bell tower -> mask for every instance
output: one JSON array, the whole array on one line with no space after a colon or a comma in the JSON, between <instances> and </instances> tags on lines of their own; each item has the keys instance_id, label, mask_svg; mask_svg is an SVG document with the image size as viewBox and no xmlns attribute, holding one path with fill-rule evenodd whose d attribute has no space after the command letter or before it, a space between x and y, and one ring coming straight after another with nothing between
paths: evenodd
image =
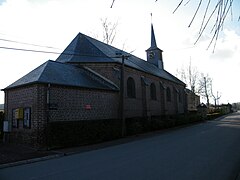
<instances>
[{"instance_id":1,"label":"bell tower","mask_svg":"<svg viewBox=\"0 0 240 180\"><path fill-rule=\"evenodd\" d=\"M156 66L160 69L164 69L163 65L163 61L162 54L163 51L157 47L154 31L153 26L153 24L151 24L151 47L146 50L147 56L147 61L152 64Z\"/></svg>"}]
</instances>

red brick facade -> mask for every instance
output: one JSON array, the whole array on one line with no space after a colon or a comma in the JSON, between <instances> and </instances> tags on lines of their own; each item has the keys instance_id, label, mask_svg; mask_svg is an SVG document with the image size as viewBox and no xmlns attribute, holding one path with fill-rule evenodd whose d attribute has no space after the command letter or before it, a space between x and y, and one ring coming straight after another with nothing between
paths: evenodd
<instances>
[{"instance_id":1,"label":"red brick facade","mask_svg":"<svg viewBox=\"0 0 240 180\"><path fill-rule=\"evenodd\" d=\"M10 138L10 142L26 143L38 147L44 146L46 142L46 137L45 135L47 122L60 121L74 121L85 120L108 119L116 119L118 116L118 92L112 91L106 91L90 89L80 89L78 88L39 84L40 85L31 85L5 91L5 110L6 114L5 119L9 121ZM13 121L14 117L13 110L20 108L22 109L30 107L31 111L30 129L23 126L23 118L17 119L17 127L13 127Z\"/></svg>"},{"instance_id":2,"label":"red brick facade","mask_svg":"<svg viewBox=\"0 0 240 180\"><path fill-rule=\"evenodd\" d=\"M61 121L73 121L105 119L119 119L119 92L115 91L91 89L87 89L75 87L62 86L51 84L36 84L22 87L5 90L5 109L6 115L5 119L9 121L10 135L10 141L30 144L38 147L42 146L46 143L45 128L48 122ZM125 88L124 93L125 98L124 113L126 118L139 117L144 117L148 118L152 116L160 116L170 114L175 114L184 113L186 110L186 99L184 91L185 87L164 79L127 67L125 67ZM110 80L114 83L119 86L120 82L119 76L120 72L120 65L112 63L107 64L101 63L96 63L92 64L85 64L85 65L104 77ZM13 114L13 110L20 108L31 108L31 128L23 128L23 119L17 119L18 127L12 127ZM129 98L127 95L127 81L131 77L135 81L136 98ZM154 83L156 90L156 99L151 99L150 85ZM169 87L171 94L170 100L168 100L166 90Z\"/></svg>"},{"instance_id":3,"label":"red brick facade","mask_svg":"<svg viewBox=\"0 0 240 180\"><path fill-rule=\"evenodd\" d=\"M125 67L125 117L143 117L144 113L148 116L160 116L166 114L180 114L186 112L186 95L184 90L185 88L184 86L172 82L149 74L145 72L142 72L133 68ZM109 79L117 85L121 84L119 79L121 68L119 64L109 63L92 63L90 64L84 64L100 74L105 77ZM127 98L127 86L126 82L129 77L133 78L135 82L136 92L136 98ZM154 83L156 87L156 100L151 100L150 93L150 83ZM171 91L171 101L166 101L166 88L169 87ZM145 83L141 82L145 80Z\"/></svg>"},{"instance_id":4,"label":"red brick facade","mask_svg":"<svg viewBox=\"0 0 240 180\"><path fill-rule=\"evenodd\" d=\"M8 120L9 124L10 136L10 141L15 142L19 142L19 143L23 142L31 145L38 146L41 144L44 144L44 131L46 123L46 112L47 108L46 101L46 87L42 85L29 85L31 86L22 87L5 91L5 120ZM13 111L19 108L31 108L31 121L30 128L23 126L23 118L17 120L17 127L13 127L13 123L14 115Z\"/></svg>"}]
</instances>

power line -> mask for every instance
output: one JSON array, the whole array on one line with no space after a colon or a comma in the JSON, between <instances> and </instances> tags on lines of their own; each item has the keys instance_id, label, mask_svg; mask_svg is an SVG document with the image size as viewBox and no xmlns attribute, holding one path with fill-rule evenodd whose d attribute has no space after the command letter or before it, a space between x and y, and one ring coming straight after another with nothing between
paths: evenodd
<instances>
[{"instance_id":1,"label":"power line","mask_svg":"<svg viewBox=\"0 0 240 180\"><path fill-rule=\"evenodd\" d=\"M0 49L10 50L21 51L27 52L42 53L51 54L66 55L73 56L71 55L82 57L95 57L110 58L118 58L118 56L114 55L115 56L100 55L84 54L77 54L70 51L66 52L62 52L46 51L38 50L30 49L20 48L16 48L10 47L0 46ZM127 54L129 54L128 52Z\"/></svg>"},{"instance_id":2,"label":"power line","mask_svg":"<svg viewBox=\"0 0 240 180\"><path fill-rule=\"evenodd\" d=\"M33 52L40 53L57 54L61 54L62 53L56 52L47 51L35 50L31 49L17 48L8 47L0 46L0 49L14 50L21 51Z\"/></svg>"},{"instance_id":3,"label":"power line","mask_svg":"<svg viewBox=\"0 0 240 180\"><path fill-rule=\"evenodd\" d=\"M34 46L39 47L41 47L53 49L60 49L58 48L57 48L49 46L40 45L36 44L23 42L19 41L11 40L3 38L0 38L0 41L3 41L8 42L21 44Z\"/></svg>"}]
</instances>

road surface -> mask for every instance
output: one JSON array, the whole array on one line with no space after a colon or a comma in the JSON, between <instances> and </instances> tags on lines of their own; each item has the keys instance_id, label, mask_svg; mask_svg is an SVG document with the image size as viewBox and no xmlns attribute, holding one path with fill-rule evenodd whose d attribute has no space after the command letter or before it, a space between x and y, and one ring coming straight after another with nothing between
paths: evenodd
<instances>
[{"instance_id":1,"label":"road surface","mask_svg":"<svg viewBox=\"0 0 240 180\"><path fill-rule=\"evenodd\" d=\"M4 169L0 169L0 180L37 180L41 179L52 180L60 180L65 179L70 180L74 179L83 180L158 180L234 180L240 169L240 113L234 113L222 119L211 121L173 130L166 131L162 133L159 133L154 136L137 140L136 141L92 151L66 156L60 158L12 167Z\"/></svg>"}]
</instances>

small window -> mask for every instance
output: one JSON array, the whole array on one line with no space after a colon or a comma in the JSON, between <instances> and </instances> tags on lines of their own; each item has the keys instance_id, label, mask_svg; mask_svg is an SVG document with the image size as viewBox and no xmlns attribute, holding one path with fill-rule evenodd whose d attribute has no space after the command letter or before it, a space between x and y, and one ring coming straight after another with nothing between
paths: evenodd
<instances>
[{"instance_id":1,"label":"small window","mask_svg":"<svg viewBox=\"0 0 240 180\"><path fill-rule=\"evenodd\" d=\"M156 87L154 83L151 83L150 88L150 95L152 100L156 100L157 99L156 96Z\"/></svg>"},{"instance_id":2,"label":"small window","mask_svg":"<svg viewBox=\"0 0 240 180\"><path fill-rule=\"evenodd\" d=\"M129 77L127 81L127 96L130 98L136 98L135 85L134 79L131 77Z\"/></svg>"},{"instance_id":3,"label":"small window","mask_svg":"<svg viewBox=\"0 0 240 180\"><path fill-rule=\"evenodd\" d=\"M171 91L169 87L167 87L166 93L167 97L167 101L170 102L171 102Z\"/></svg>"}]
</instances>

